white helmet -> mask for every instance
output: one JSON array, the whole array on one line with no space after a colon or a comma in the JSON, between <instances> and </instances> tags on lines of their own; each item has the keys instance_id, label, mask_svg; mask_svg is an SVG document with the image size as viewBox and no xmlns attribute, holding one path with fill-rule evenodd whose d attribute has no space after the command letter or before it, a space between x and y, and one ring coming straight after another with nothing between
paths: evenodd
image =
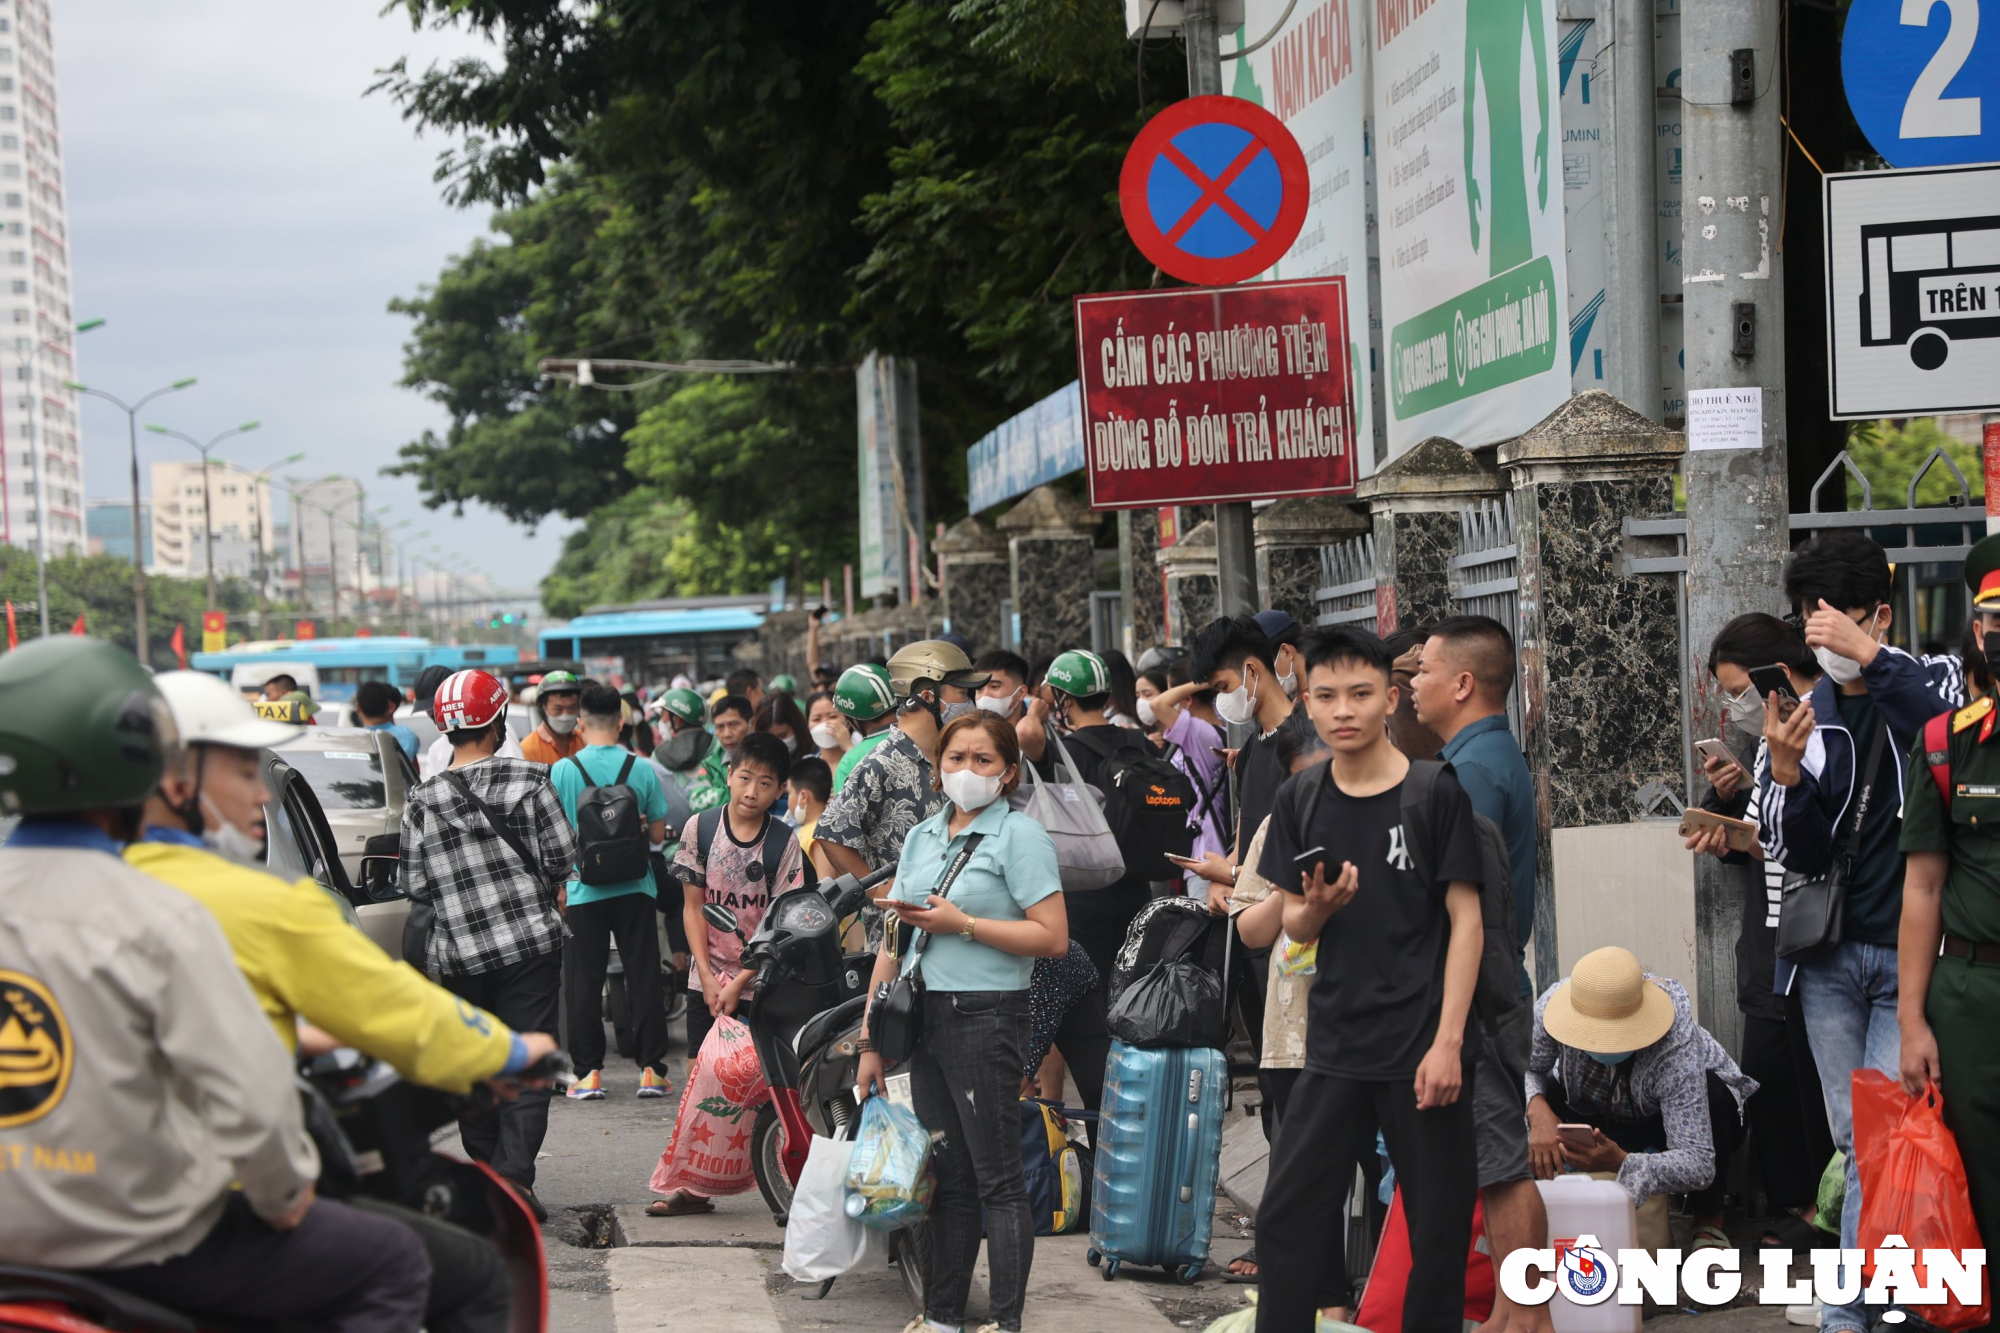
<instances>
[{"instance_id":1,"label":"white helmet","mask_svg":"<svg viewBox=\"0 0 2000 1333\"><path fill-rule=\"evenodd\" d=\"M258 717L254 707L221 678L191 669L159 673L154 680L173 715L183 746L210 744L252 750L280 743L299 734L296 727Z\"/></svg>"}]
</instances>

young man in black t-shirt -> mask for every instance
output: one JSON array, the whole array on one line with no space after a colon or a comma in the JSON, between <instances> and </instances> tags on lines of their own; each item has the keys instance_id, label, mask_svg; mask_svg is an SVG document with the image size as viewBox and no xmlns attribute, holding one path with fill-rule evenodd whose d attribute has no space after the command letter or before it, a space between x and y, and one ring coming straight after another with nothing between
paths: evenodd
<instances>
[{"instance_id":1,"label":"young man in black t-shirt","mask_svg":"<svg viewBox=\"0 0 2000 1333\"><path fill-rule=\"evenodd\" d=\"M1331 765L1303 770L1279 788L1258 871L1289 894L1283 910L1285 937L1299 945L1317 944L1317 974L1310 996L1305 1069L1289 1097L1257 1223L1262 1283L1258 1333L1304 1333L1321 1307L1349 1305L1352 1288L1344 1273L1342 1201L1379 1126L1397 1173L1413 1252L1433 1260L1406 1293L1402 1328L1408 1333L1431 1333L1460 1325L1477 1169L1469 1086L1473 1051L1469 1014L1483 945L1478 885L1482 862L1470 802L1448 769L1434 778L1425 845L1413 848L1402 812L1403 785L1412 764L1388 739L1386 723L1397 701L1387 649L1372 633L1339 627L1306 640L1308 708L1320 737L1335 754ZM1308 828L1300 828L1295 793L1301 783L1318 785Z\"/></svg>"}]
</instances>

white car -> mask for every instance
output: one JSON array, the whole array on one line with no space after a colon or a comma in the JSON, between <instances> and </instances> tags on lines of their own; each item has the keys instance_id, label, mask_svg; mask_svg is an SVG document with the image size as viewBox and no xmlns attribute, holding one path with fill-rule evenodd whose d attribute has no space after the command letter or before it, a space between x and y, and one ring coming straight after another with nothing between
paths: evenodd
<instances>
[{"instance_id":1,"label":"white car","mask_svg":"<svg viewBox=\"0 0 2000 1333\"><path fill-rule=\"evenodd\" d=\"M352 907L362 929L391 955L400 958L402 930L409 904L393 886L405 796L418 779L396 740L385 732L317 726L300 727L297 736L263 750L264 776L274 799L265 812L269 837L268 869L285 879L311 878Z\"/></svg>"}]
</instances>

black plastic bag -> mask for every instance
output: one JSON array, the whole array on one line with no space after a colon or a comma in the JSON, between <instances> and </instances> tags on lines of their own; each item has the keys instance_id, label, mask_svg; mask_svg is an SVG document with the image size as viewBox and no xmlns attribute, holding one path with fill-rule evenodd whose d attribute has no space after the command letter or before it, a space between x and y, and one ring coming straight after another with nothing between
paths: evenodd
<instances>
[{"instance_id":1,"label":"black plastic bag","mask_svg":"<svg viewBox=\"0 0 2000 1333\"><path fill-rule=\"evenodd\" d=\"M1112 1035L1130 1046L1145 1048L1224 1047L1227 1035L1227 1016L1221 982L1215 973L1193 962L1180 960L1158 963L1120 992L1107 1017Z\"/></svg>"}]
</instances>

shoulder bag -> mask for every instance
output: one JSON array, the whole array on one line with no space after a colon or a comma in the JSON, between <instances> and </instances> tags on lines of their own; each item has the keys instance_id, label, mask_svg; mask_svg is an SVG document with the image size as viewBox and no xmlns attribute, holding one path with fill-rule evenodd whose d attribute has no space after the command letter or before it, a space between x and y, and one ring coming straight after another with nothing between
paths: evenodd
<instances>
[{"instance_id":1,"label":"shoulder bag","mask_svg":"<svg viewBox=\"0 0 2000 1333\"><path fill-rule=\"evenodd\" d=\"M1783 882L1775 949L1778 957L1801 962L1835 947L1843 934L1845 897L1856 865L1865 822L1879 775L1880 763L1888 731L1888 719L1877 715L1877 732L1869 748L1865 779L1854 802L1852 827L1845 846L1826 869L1817 875L1787 874Z\"/></svg>"},{"instance_id":2,"label":"shoulder bag","mask_svg":"<svg viewBox=\"0 0 2000 1333\"><path fill-rule=\"evenodd\" d=\"M888 1063L899 1064L907 1060L917 1044L921 1025L921 1001L924 989L920 973L920 956L929 935L918 930L910 946L911 964L896 976L878 986L868 1017L869 1033L875 1049ZM950 888L985 835L974 832L949 865L933 893L940 898L948 897Z\"/></svg>"},{"instance_id":3,"label":"shoulder bag","mask_svg":"<svg viewBox=\"0 0 2000 1333\"><path fill-rule=\"evenodd\" d=\"M1009 799L1012 810L1029 815L1044 827L1055 845L1061 886L1068 893L1105 888L1125 877L1126 862L1102 808L1105 797L1099 789L1083 782L1076 765L1061 741L1051 733L1047 741L1057 759L1058 781L1044 781L1035 764L1022 760L1025 779Z\"/></svg>"}]
</instances>

